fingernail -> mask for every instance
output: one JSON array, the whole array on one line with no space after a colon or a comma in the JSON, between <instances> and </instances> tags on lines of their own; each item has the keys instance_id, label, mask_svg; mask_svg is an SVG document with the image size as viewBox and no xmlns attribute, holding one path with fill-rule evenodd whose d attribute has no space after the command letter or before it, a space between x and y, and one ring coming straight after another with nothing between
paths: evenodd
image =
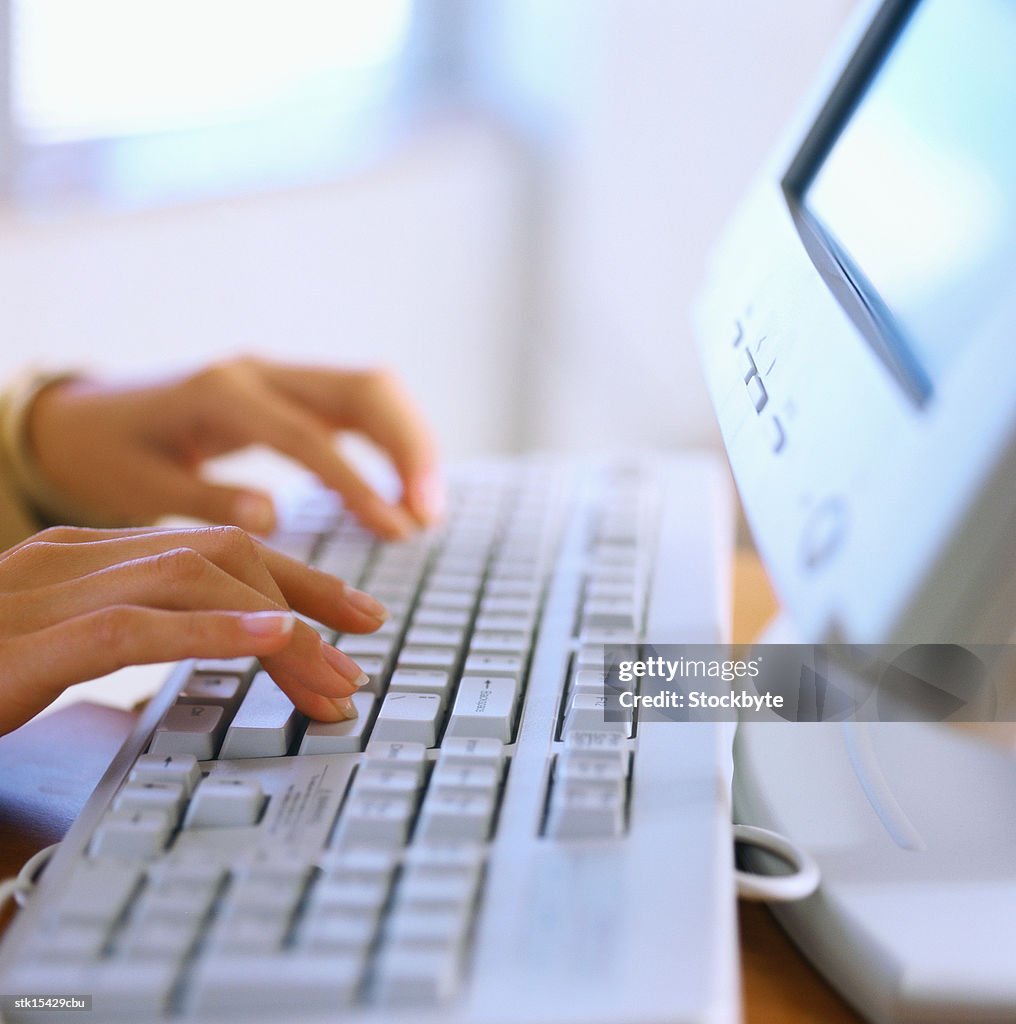
<instances>
[{"instance_id":1,"label":"fingernail","mask_svg":"<svg viewBox=\"0 0 1016 1024\"><path fill-rule=\"evenodd\" d=\"M358 713L354 704L351 698L338 698L334 699L335 706L339 714L346 720L351 720L358 717Z\"/></svg>"},{"instance_id":2,"label":"fingernail","mask_svg":"<svg viewBox=\"0 0 1016 1024\"><path fill-rule=\"evenodd\" d=\"M322 643L322 653L324 658L333 670L349 684L364 685L357 681L365 675L358 664L342 652L326 643Z\"/></svg>"},{"instance_id":3,"label":"fingernail","mask_svg":"<svg viewBox=\"0 0 1016 1024\"><path fill-rule=\"evenodd\" d=\"M249 531L261 534L270 532L275 524L275 515L272 501L265 496L253 493L245 493L238 498L234 506L234 517L238 525Z\"/></svg>"},{"instance_id":4,"label":"fingernail","mask_svg":"<svg viewBox=\"0 0 1016 1024\"><path fill-rule=\"evenodd\" d=\"M272 637L290 633L294 627L295 617L292 613L281 611L262 611L258 612L247 613L241 616L240 621L243 629L251 635L261 637Z\"/></svg>"},{"instance_id":5,"label":"fingernail","mask_svg":"<svg viewBox=\"0 0 1016 1024\"><path fill-rule=\"evenodd\" d=\"M380 602L365 592L344 584L344 596L348 603L355 609L382 622L387 621L390 616L386 607Z\"/></svg>"},{"instance_id":6,"label":"fingernail","mask_svg":"<svg viewBox=\"0 0 1016 1024\"><path fill-rule=\"evenodd\" d=\"M384 534L385 539L394 540L408 539L418 528L409 515L400 508L377 501L368 512L368 518L378 524L379 532Z\"/></svg>"},{"instance_id":7,"label":"fingernail","mask_svg":"<svg viewBox=\"0 0 1016 1024\"><path fill-rule=\"evenodd\" d=\"M443 482L437 473L431 473L418 484L416 489L419 502L422 506L429 520L434 521L439 520L443 517L445 509L445 488Z\"/></svg>"}]
</instances>

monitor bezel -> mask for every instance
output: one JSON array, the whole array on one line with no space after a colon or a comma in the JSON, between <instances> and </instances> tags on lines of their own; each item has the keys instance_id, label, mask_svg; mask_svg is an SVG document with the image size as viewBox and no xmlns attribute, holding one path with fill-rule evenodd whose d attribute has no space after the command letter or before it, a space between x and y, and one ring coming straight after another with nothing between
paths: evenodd
<instances>
[{"instance_id":1,"label":"monitor bezel","mask_svg":"<svg viewBox=\"0 0 1016 1024\"><path fill-rule=\"evenodd\" d=\"M881 359L908 398L919 408L932 398L933 386L929 376L914 354L905 332L870 280L820 220L808 209L805 199L807 191L872 82L921 0L887 0L875 15L780 181L780 187L804 248L820 276L871 348Z\"/></svg>"}]
</instances>

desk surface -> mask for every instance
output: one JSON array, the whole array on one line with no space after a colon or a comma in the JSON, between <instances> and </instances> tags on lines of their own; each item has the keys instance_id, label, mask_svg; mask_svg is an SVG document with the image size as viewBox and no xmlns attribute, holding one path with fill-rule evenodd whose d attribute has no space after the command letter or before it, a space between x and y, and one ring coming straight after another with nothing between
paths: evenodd
<instances>
[{"instance_id":1,"label":"desk surface","mask_svg":"<svg viewBox=\"0 0 1016 1024\"><path fill-rule=\"evenodd\" d=\"M80 703L43 718L0 740L0 878L15 874L32 853L62 838L129 730L134 716L120 711ZM860 1020L797 952L762 905L741 903L739 912L746 1024L857 1024ZM769 585L758 559L750 553L740 553L735 569L734 636L739 641L754 637L776 607ZM11 910L0 911L0 930L8 922Z\"/></svg>"}]
</instances>

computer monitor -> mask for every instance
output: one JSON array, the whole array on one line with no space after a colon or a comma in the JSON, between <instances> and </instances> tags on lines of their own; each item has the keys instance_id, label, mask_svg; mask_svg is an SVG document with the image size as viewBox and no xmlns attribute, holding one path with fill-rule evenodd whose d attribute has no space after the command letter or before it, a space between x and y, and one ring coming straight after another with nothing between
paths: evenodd
<instances>
[{"instance_id":1,"label":"computer monitor","mask_svg":"<svg viewBox=\"0 0 1016 1024\"><path fill-rule=\"evenodd\" d=\"M825 85L768 165L716 251L698 319L702 356L734 473L757 544L799 636L804 640L1004 642L1016 625L1016 367L1011 351L1016 320L1016 5L1002 0L892 0L867 10Z\"/></svg>"},{"instance_id":2,"label":"computer monitor","mask_svg":"<svg viewBox=\"0 0 1016 1024\"><path fill-rule=\"evenodd\" d=\"M1006 643L1016 624L1016 57L1016 3L1006 0L890 0L864 9L816 96L762 173L715 252L697 316L703 364L747 517L784 608L779 638L811 643ZM1016 1016L1016 817L1016 758L948 726L901 722L741 723L735 746L736 820L773 828L811 851L823 872L818 893L777 913L801 948L866 1016L877 1021L1015 1020Z\"/></svg>"}]
</instances>

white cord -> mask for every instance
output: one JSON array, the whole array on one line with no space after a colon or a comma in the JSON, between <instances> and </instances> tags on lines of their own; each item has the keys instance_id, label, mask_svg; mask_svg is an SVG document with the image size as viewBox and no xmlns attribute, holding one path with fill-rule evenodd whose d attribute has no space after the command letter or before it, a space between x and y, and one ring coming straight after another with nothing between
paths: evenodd
<instances>
[{"instance_id":1,"label":"white cord","mask_svg":"<svg viewBox=\"0 0 1016 1024\"><path fill-rule=\"evenodd\" d=\"M735 871L739 897L750 901L789 902L804 899L817 889L820 879L820 871L818 865L808 852L776 832L755 826L733 824L733 837L735 842L757 847L775 855L793 868L792 874L764 875L739 870Z\"/></svg>"},{"instance_id":2,"label":"white cord","mask_svg":"<svg viewBox=\"0 0 1016 1024\"><path fill-rule=\"evenodd\" d=\"M0 881L0 908L9 899L16 898L20 885L17 878L11 877Z\"/></svg>"},{"instance_id":3,"label":"white cord","mask_svg":"<svg viewBox=\"0 0 1016 1024\"><path fill-rule=\"evenodd\" d=\"M13 899L20 907L25 906L35 887L37 877L44 868L60 844L56 843L40 850L25 862L17 876L0 881L0 907L9 899Z\"/></svg>"}]
</instances>

